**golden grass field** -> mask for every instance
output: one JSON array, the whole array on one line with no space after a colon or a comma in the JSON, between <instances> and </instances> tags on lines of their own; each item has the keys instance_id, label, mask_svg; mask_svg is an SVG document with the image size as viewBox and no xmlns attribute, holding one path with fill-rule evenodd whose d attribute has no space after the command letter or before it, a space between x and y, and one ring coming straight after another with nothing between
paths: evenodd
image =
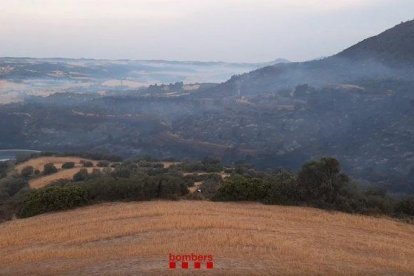
<instances>
[{"instance_id":1,"label":"golden grass field","mask_svg":"<svg viewBox=\"0 0 414 276\"><path fill-rule=\"evenodd\" d=\"M49 175L43 176L29 180L29 187L32 189L38 189L46 186L58 180L71 180L76 173L80 171L79 167L76 168L60 170L56 173ZM94 169L99 169L100 171L100 168L94 167L89 167L91 168L86 168L90 174Z\"/></svg>"},{"instance_id":2,"label":"golden grass field","mask_svg":"<svg viewBox=\"0 0 414 276\"><path fill-rule=\"evenodd\" d=\"M386 218L378 218L324 211L310 208L272 206L250 203L220 203L201 201L181 201L175 202L154 201L138 203L109 203L7 222L0 225L0 275L122 275L159 274L263 275L414 275L414 226ZM168 253L179 254L191 253L202 254L213 254L215 269L197 271L180 269L168 270Z\"/></svg>"},{"instance_id":3,"label":"golden grass field","mask_svg":"<svg viewBox=\"0 0 414 276\"><path fill-rule=\"evenodd\" d=\"M38 189L46 186L56 181L61 179L68 180L72 179L73 175L77 173L83 166L80 161L91 161L95 167L86 168L90 174L94 169L101 169L96 167L97 161L75 157L56 157L52 156L50 157L42 157L31 159L20 164L15 167L19 174L23 168L27 166L31 166L35 169L42 171L45 164L49 163L53 163L59 171L53 174L45 176L40 176L29 180L29 187L32 189ZM62 165L67 162L75 162L75 168L69 169L61 169Z\"/></svg>"},{"instance_id":4,"label":"golden grass field","mask_svg":"<svg viewBox=\"0 0 414 276\"><path fill-rule=\"evenodd\" d=\"M41 170L42 171L45 164L49 163L53 163L58 169L64 164L62 163L70 162L74 162L78 168L80 165L81 160L90 161L95 165L96 165L97 161L95 161L78 157L56 157L52 156L50 157L44 157L34 158L24 162L16 166L16 170L19 172L26 166L31 166L35 169Z\"/></svg>"}]
</instances>

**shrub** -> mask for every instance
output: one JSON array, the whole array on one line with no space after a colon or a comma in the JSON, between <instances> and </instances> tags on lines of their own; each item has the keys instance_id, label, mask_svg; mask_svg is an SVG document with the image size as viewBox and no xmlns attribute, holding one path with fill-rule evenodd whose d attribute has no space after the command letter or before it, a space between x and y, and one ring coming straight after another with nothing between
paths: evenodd
<instances>
[{"instance_id":1,"label":"shrub","mask_svg":"<svg viewBox=\"0 0 414 276\"><path fill-rule=\"evenodd\" d=\"M10 162L8 161L0 161L0 178L6 177L7 173L8 170L10 166Z\"/></svg>"},{"instance_id":2,"label":"shrub","mask_svg":"<svg viewBox=\"0 0 414 276\"><path fill-rule=\"evenodd\" d=\"M48 163L44 165L43 175L48 175L56 173L58 171L54 164L52 163Z\"/></svg>"},{"instance_id":3,"label":"shrub","mask_svg":"<svg viewBox=\"0 0 414 276\"><path fill-rule=\"evenodd\" d=\"M102 173L100 169L94 168L90 174L89 173L89 177L94 177L94 178L102 176Z\"/></svg>"},{"instance_id":4,"label":"shrub","mask_svg":"<svg viewBox=\"0 0 414 276\"><path fill-rule=\"evenodd\" d=\"M148 200L156 198L165 198L172 199L187 194L188 190L185 183L181 178L169 176L161 176L163 177L155 176L135 175L130 178L119 178L115 179L109 176L105 176L88 180L81 185L87 190L91 200L102 201L135 200Z\"/></svg>"},{"instance_id":5,"label":"shrub","mask_svg":"<svg viewBox=\"0 0 414 276\"><path fill-rule=\"evenodd\" d=\"M110 162L105 160L101 160L103 161L100 161L97 163L97 167L108 167L110 166Z\"/></svg>"},{"instance_id":6,"label":"shrub","mask_svg":"<svg viewBox=\"0 0 414 276\"><path fill-rule=\"evenodd\" d=\"M264 183L263 179L257 178L249 178L239 175L233 175L233 176L226 178L222 186L218 190L216 194L214 195L213 200L222 201L256 201L263 200L266 196L268 192L269 186Z\"/></svg>"},{"instance_id":7,"label":"shrub","mask_svg":"<svg viewBox=\"0 0 414 276\"><path fill-rule=\"evenodd\" d=\"M75 162L64 162L66 163L62 164L62 169L70 169L75 167Z\"/></svg>"},{"instance_id":8,"label":"shrub","mask_svg":"<svg viewBox=\"0 0 414 276\"><path fill-rule=\"evenodd\" d=\"M94 167L93 162L89 161L84 161L80 162L83 163L83 167L93 167L93 165Z\"/></svg>"},{"instance_id":9,"label":"shrub","mask_svg":"<svg viewBox=\"0 0 414 276\"><path fill-rule=\"evenodd\" d=\"M143 183L142 183L128 179L121 178L116 180L111 177L101 177L85 182L83 185L88 192L91 200L100 201L107 201L130 200L142 200L146 199L144 194Z\"/></svg>"},{"instance_id":10,"label":"shrub","mask_svg":"<svg viewBox=\"0 0 414 276\"><path fill-rule=\"evenodd\" d=\"M411 198L406 198L397 203L396 210L396 212L402 215L414 216L414 197L409 197Z\"/></svg>"},{"instance_id":11,"label":"shrub","mask_svg":"<svg viewBox=\"0 0 414 276\"><path fill-rule=\"evenodd\" d=\"M125 167L121 166L120 166L116 168L115 168L113 172L111 172L111 175L115 178L129 178L131 175L131 170Z\"/></svg>"},{"instance_id":12,"label":"shrub","mask_svg":"<svg viewBox=\"0 0 414 276\"><path fill-rule=\"evenodd\" d=\"M34 168L31 166L25 166L21 171L21 176L24 177L31 177L29 176L33 175L34 171Z\"/></svg>"},{"instance_id":13,"label":"shrub","mask_svg":"<svg viewBox=\"0 0 414 276\"><path fill-rule=\"evenodd\" d=\"M64 210L84 205L88 203L88 198L87 191L83 188L79 186L72 186L53 187L49 187L32 191L26 194L20 204L18 215L20 217L28 217L36 215L47 212L53 211Z\"/></svg>"},{"instance_id":14,"label":"shrub","mask_svg":"<svg viewBox=\"0 0 414 276\"><path fill-rule=\"evenodd\" d=\"M212 198L216 193L220 187L220 186L222 183L222 179L220 176L216 175L211 175L203 181L201 188L201 194L206 198Z\"/></svg>"},{"instance_id":15,"label":"shrub","mask_svg":"<svg viewBox=\"0 0 414 276\"><path fill-rule=\"evenodd\" d=\"M188 193L189 191L188 192L187 184L180 178L168 176L164 176L162 177L154 177L154 182L159 185L158 186L158 197L160 198L177 199L178 196L182 196Z\"/></svg>"},{"instance_id":16,"label":"shrub","mask_svg":"<svg viewBox=\"0 0 414 276\"><path fill-rule=\"evenodd\" d=\"M264 202L271 204L280 204L285 205L294 204L299 201L299 197L297 181L296 176L286 171L281 171L267 180L270 187L267 195Z\"/></svg>"},{"instance_id":17,"label":"shrub","mask_svg":"<svg viewBox=\"0 0 414 276\"><path fill-rule=\"evenodd\" d=\"M81 170L75 174L74 173L73 180L73 181L77 182L78 181L83 181L87 179L89 174L88 175L88 170L84 168L81 168L83 169L79 169Z\"/></svg>"},{"instance_id":18,"label":"shrub","mask_svg":"<svg viewBox=\"0 0 414 276\"><path fill-rule=\"evenodd\" d=\"M21 178L13 177L5 177L7 178L0 179L0 199L4 199L2 200L8 199L8 198L13 196L26 186L27 186L27 181Z\"/></svg>"},{"instance_id":19,"label":"shrub","mask_svg":"<svg viewBox=\"0 0 414 276\"><path fill-rule=\"evenodd\" d=\"M180 168L184 171L189 172L195 172L199 171L200 172L219 172L223 170L223 167L219 160L218 160L206 158L203 161L199 162L184 162L176 166Z\"/></svg>"}]
</instances>

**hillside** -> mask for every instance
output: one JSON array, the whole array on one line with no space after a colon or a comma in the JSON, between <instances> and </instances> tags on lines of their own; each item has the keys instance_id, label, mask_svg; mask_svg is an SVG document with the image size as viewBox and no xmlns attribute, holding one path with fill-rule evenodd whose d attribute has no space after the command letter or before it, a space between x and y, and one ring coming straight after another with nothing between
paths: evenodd
<instances>
[{"instance_id":1,"label":"hillside","mask_svg":"<svg viewBox=\"0 0 414 276\"><path fill-rule=\"evenodd\" d=\"M29 180L29 186L31 189L35 189L44 187L58 180L71 180L73 177L83 166L82 162L86 161L90 162L94 165L88 168L87 167L88 173L92 173L94 169L99 171L102 169L96 166L98 161L96 161L73 156L71 157L54 157L52 156L48 157L42 157L31 159L22 163L18 164L15 169L16 169L18 173L21 173L22 169L30 165L35 170L43 171L44 165L50 163L54 165L58 170L56 173L50 175L42 176L38 176ZM62 165L67 162L74 162L74 168L67 169L63 169Z\"/></svg>"},{"instance_id":2,"label":"hillside","mask_svg":"<svg viewBox=\"0 0 414 276\"><path fill-rule=\"evenodd\" d=\"M332 275L367 274L411 274L414 270L414 226L386 219L327 212L309 208L270 206L255 204L216 203L193 201L165 202L161 200L143 203L121 203L105 204L4 223L0 225L0 274L32 274L51 275L61 274L82 275L145 274L157 275L169 273L169 254L212 254L215 268L208 270L203 265L201 270L215 275L242 274L301 274L314 275L323 273ZM183 270L177 262L176 275L183 275ZM187 274L194 272L191 263Z\"/></svg>"},{"instance_id":3,"label":"hillside","mask_svg":"<svg viewBox=\"0 0 414 276\"><path fill-rule=\"evenodd\" d=\"M414 41L414 20L402 23L378 35L362 41L333 56L318 60L275 65L262 68L234 77L220 86L205 92L205 94L212 93L228 96L235 95L256 96L260 94L275 92L280 89L291 89L298 85L305 84L320 87L344 83L386 79L392 78L412 80L412 76L414 65L414 55L412 49Z\"/></svg>"},{"instance_id":4,"label":"hillside","mask_svg":"<svg viewBox=\"0 0 414 276\"><path fill-rule=\"evenodd\" d=\"M405 63L406 64L413 65L414 59L414 53L412 50L414 43L414 21L408 21L400 24L391 29L384 32L376 36L367 39L345 50L336 56L357 60L355 59L374 59L384 63L393 64Z\"/></svg>"},{"instance_id":5,"label":"hillside","mask_svg":"<svg viewBox=\"0 0 414 276\"><path fill-rule=\"evenodd\" d=\"M232 166L236 163L249 163L260 169L286 168L292 170L298 170L302 164L310 160L328 156L337 158L351 177L361 183L383 188L395 193L414 193L414 92L414 65L411 58L414 27L413 21L408 21L351 47L337 55L323 59L300 63L285 63L266 67L241 75L236 75L226 82L218 85L212 84L189 85L181 83L172 83L168 85L154 85L143 89L102 93L76 94L71 90L46 97L32 97L21 103L0 105L0 148L27 148L45 151L64 152L106 152L128 158L147 155L160 159L201 159L207 156L221 160L225 165Z\"/></svg>"}]
</instances>

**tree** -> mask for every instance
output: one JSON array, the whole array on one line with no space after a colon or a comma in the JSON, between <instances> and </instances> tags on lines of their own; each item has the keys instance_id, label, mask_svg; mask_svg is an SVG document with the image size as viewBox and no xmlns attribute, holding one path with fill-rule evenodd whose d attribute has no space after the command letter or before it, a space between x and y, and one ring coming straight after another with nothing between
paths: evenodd
<instances>
[{"instance_id":1,"label":"tree","mask_svg":"<svg viewBox=\"0 0 414 276\"><path fill-rule=\"evenodd\" d=\"M57 172L58 171L54 164L52 163L48 163L44 165L44 167L43 174L45 175L49 175Z\"/></svg>"},{"instance_id":2,"label":"tree","mask_svg":"<svg viewBox=\"0 0 414 276\"><path fill-rule=\"evenodd\" d=\"M110 166L110 162L105 160L101 160L103 161L100 161L97 163L97 167L108 167Z\"/></svg>"},{"instance_id":3,"label":"tree","mask_svg":"<svg viewBox=\"0 0 414 276\"><path fill-rule=\"evenodd\" d=\"M20 208L18 215L21 217L28 217L47 212L53 211L64 210L84 205L88 203L88 196L87 192L83 187L79 186L74 186L70 186L54 187L49 187L41 189L31 191L25 195L23 199L19 202Z\"/></svg>"},{"instance_id":4,"label":"tree","mask_svg":"<svg viewBox=\"0 0 414 276\"><path fill-rule=\"evenodd\" d=\"M219 201L261 201L266 197L269 187L261 178L254 178L246 177L239 175L233 175L227 178L226 178L222 186L218 190L213 199Z\"/></svg>"},{"instance_id":5,"label":"tree","mask_svg":"<svg viewBox=\"0 0 414 276\"><path fill-rule=\"evenodd\" d=\"M21 171L21 176L24 177L30 177L32 174L33 176L34 170L33 166L25 166Z\"/></svg>"},{"instance_id":6,"label":"tree","mask_svg":"<svg viewBox=\"0 0 414 276\"><path fill-rule=\"evenodd\" d=\"M281 171L276 174L270 176L267 180L270 184L270 188L266 198L265 202L269 204L295 204L299 200L299 196L297 184L297 179L295 175L287 171Z\"/></svg>"},{"instance_id":7,"label":"tree","mask_svg":"<svg viewBox=\"0 0 414 276\"><path fill-rule=\"evenodd\" d=\"M344 174L341 171L339 162L333 158L322 158L318 161L312 161L305 164L299 173L298 178L298 189L300 200L322 207L329 205L334 205L340 196L345 196L348 190L349 178Z\"/></svg>"},{"instance_id":8,"label":"tree","mask_svg":"<svg viewBox=\"0 0 414 276\"><path fill-rule=\"evenodd\" d=\"M62 169L70 169L75 167L75 163L73 162L66 162L62 165Z\"/></svg>"},{"instance_id":9,"label":"tree","mask_svg":"<svg viewBox=\"0 0 414 276\"><path fill-rule=\"evenodd\" d=\"M27 186L27 182L25 179L16 177L7 177L0 180L0 200L5 199L6 199L13 196L23 188Z\"/></svg>"}]
</instances>

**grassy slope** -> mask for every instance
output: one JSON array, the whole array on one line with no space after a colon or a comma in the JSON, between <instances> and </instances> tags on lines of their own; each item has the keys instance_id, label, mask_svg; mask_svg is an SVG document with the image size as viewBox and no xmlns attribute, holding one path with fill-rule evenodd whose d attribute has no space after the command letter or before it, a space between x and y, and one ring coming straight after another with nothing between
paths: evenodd
<instances>
[{"instance_id":1,"label":"grassy slope","mask_svg":"<svg viewBox=\"0 0 414 276\"><path fill-rule=\"evenodd\" d=\"M44 176L40 176L29 180L29 184L30 188L35 189L41 188L47 186L55 181L60 179L71 180L76 173L83 167L81 160L85 161L89 161L93 163L94 167L87 168L88 172L92 172L94 168L101 169L96 167L97 161L82 158L78 157L55 157L42 157L31 159L16 166L17 173L20 173L23 168L27 166L31 166L36 169L43 171L44 165L48 163L53 163L58 170L58 172L50 175ZM62 165L67 162L75 162L75 168L69 169L61 169Z\"/></svg>"},{"instance_id":2,"label":"grassy slope","mask_svg":"<svg viewBox=\"0 0 414 276\"><path fill-rule=\"evenodd\" d=\"M149 273L156 275L168 272L168 253L187 253L214 254L215 268L210 272L222 275L231 273L246 274L365 274L405 274L414 273L414 226L387 219L334 213L308 208L271 206L256 204L221 203L188 201L171 202L155 201L156 202L103 204L65 212L44 215L0 224L0 274L60 274L65 273L86 275L95 274L103 275ZM173 272L180 275L184 270L178 269Z\"/></svg>"}]
</instances>

